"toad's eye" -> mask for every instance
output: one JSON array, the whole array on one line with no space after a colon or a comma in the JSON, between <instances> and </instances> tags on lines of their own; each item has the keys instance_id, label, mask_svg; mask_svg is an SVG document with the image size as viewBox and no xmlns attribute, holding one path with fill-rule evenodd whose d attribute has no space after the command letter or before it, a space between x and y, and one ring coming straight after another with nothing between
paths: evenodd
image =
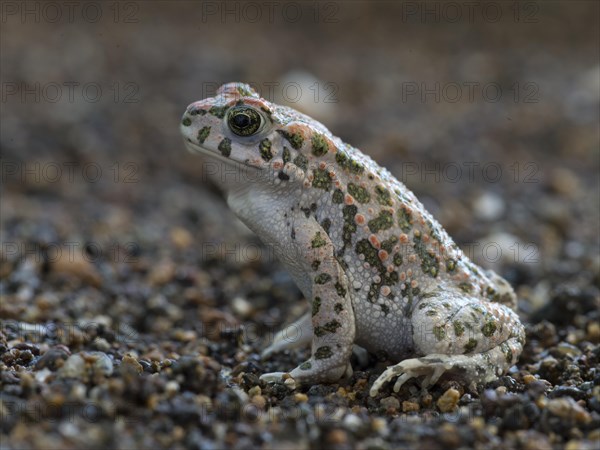
<instances>
[{"instance_id":1,"label":"toad's eye","mask_svg":"<svg viewBox=\"0 0 600 450\"><path fill-rule=\"evenodd\" d=\"M239 136L250 136L256 134L261 128L263 121L261 114L259 113L253 108L246 106L237 106L230 109L227 119L227 122L229 127L233 133Z\"/></svg>"}]
</instances>

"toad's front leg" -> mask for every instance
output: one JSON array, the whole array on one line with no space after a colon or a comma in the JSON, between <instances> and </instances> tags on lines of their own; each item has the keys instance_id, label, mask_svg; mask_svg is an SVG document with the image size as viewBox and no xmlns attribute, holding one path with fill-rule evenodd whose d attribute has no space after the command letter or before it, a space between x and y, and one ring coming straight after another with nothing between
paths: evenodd
<instances>
[{"instance_id":1,"label":"toad's front leg","mask_svg":"<svg viewBox=\"0 0 600 450\"><path fill-rule=\"evenodd\" d=\"M309 292L303 292L311 303L312 327L313 332L311 357L289 373L297 383L311 383L332 382L341 378L348 366L355 335L355 325L347 277L335 256L333 244L325 231L314 219L302 217L294 223L292 246L300 264L290 269L297 272L301 266L302 274L293 273L294 278L305 277L310 278L310 283L302 283L310 286ZM277 372L262 375L261 379L268 381L280 379L283 373Z\"/></svg>"}]
</instances>

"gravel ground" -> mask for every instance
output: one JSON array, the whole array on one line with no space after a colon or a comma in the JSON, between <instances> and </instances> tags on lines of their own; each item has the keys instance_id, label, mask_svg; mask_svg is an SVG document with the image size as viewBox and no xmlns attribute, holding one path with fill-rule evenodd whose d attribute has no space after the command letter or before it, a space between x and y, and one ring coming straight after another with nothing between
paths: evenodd
<instances>
[{"instance_id":1,"label":"gravel ground","mask_svg":"<svg viewBox=\"0 0 600 450\"><path fill-rule=\"evenodd\" d=\"M599 115L600 107L599 4L595 2L455 2L453 8L442 2L354 2L238 3L202 2L74 3L71 10L62 3L3 2L1 44L2 110L0 145L2 149L0 360L1 449L152 448L382 448L590 449L600 447L600 370ZM519 313L527 327L527 344L518 364L504 377L485 386L467 386L450 380L424 390L413 380L395 394L387 384L377 398L369 398L367 389L387 364L373 356L353 359L354 376L337 384L291 388L284 384L264 384L257 379L262 372L290 369L307 357L307 350L284 352L264 361L258 355L279 328L304 313L308 304L269 250L230 213L217 189L206 181L207 165L184 151L177 125L186 105L213 93L217 85L233 80L252 82L266 98L288 103L323 121L334 133L373 156L407 184L476 263L497 270L515 286L520 298Z\"/></svg>"}]
</instances>

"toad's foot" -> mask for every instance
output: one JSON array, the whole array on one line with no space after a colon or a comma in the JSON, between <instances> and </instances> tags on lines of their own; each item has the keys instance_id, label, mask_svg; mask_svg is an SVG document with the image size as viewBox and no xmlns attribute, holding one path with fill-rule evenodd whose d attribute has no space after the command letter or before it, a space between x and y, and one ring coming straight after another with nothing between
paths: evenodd
<instances>
[{"instance_id":1,"label":"toad's foot","mask_svg":"<svg viewBox=\"0 0 600 450\"><path fill-rule=\"evenodd\" d=\"M295 380L293 375L294 371L290 373L286 372L274 372L266 373L260 376L259 379L267 383L272 382L278 382L283 381L285 374L289 374L291 378ZM350 378L353 373L352 365L348 363L342 377L344 379Z\"/></svg>"},{"instance_id":2,"label":"toad's foot","mask_svg":"<svg viewBox=\"0 0 600 450\"><path fill-rule=\"evenodd\" d=\"M425 387L435 383L445 371L449 370L454 366L456 357L451 355L443 355L431 355L420 358L407 359L393 366L389 366L378 378L373 384L370 391L372 397L376 396L383 384L399 376L393 388L394 392L398 392L403 384L410 379L422 376L426 376L421 386Z\"/></svg>"},{"instance_id":3,"label":"toad's foot","mask_svg":"<svg viewBox=\"0 0 600 450\"><path fill-rule=\"evenodd\" d=\"M287 373L285 372L269 372L271 373L266 373L260 376L259 379L265 382L274 382L283 381L283 376Z\"/></svg>"}]
</instances>

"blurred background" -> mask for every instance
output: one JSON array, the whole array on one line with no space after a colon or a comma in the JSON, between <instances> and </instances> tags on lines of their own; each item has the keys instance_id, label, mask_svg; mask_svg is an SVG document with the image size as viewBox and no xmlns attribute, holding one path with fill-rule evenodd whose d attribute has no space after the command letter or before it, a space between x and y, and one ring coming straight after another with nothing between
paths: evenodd
<instances>
[{"instance_id":1,"label":"blurred background","mask_svg":"<svg viewBox=\"0 0 600 450\"><path fill-rule=\"evenodd\" d=\"M214 94L220 83L246 81L269 100L295 107L325 124L336 135L365 152L407 184L475 262L498 271L515 286L522 300L520 314L533 324L548 319L584 339L597 314L578 321L563 312L574 301L576 311L586 313L597 307L599 278L599 116L600 106L599 3L586 1L518 2L224 2L216 1L68 2L2 2L0 58L2 87L0 138L2 164L0 317L4 324L93 323L114 331L124 323L137 337L131 342L88 333L76 339L70 334L61 341L71 351L101 351L117 365L128 351L149 364L199 353L231 368L242 361L235 339L210 330L254 324L259 335L299 314L305 306L297 289L269 252L229 211L217 189L207 181L201 159L184 151L177 127L187 104ZM35 442L35 430L26 434L16 419L5 427L16 443ZM294 356L271 367L293 367ZM3 331L6 345L15 330L5 325ZM64 432L58 432L55 445L63 445ZM15 397L35 395L15 388ZM42 339L38 356L50 348ZM256 340L246 352L261 348Z\"/></svg>"}]
</instances>

